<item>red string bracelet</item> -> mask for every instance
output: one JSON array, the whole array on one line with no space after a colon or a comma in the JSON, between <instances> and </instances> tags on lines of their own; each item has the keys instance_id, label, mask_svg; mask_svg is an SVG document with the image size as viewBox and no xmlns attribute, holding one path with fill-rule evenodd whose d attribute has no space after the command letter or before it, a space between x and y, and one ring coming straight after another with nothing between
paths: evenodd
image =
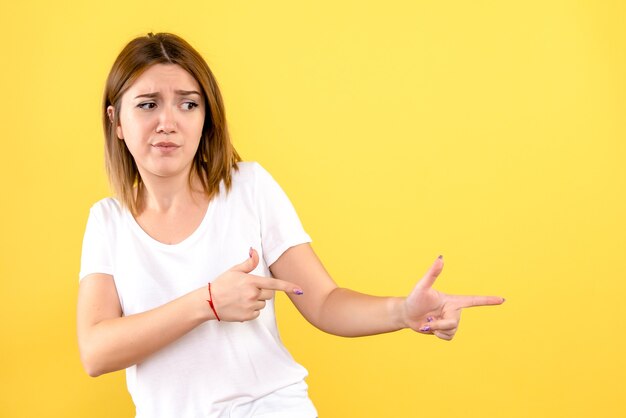
<instances>
[{"instance_id":1,"label":"red string bracelet","mask_svg":"<svg viewBox=\"0 0 626 418\"><path fill-rule=\"evenodd\" d=\"M217 313L214 305L212 296L211 291L211 283L208 283L208 287L209 295L210 299L207 300L215 316L218 321L221 321Z\"/></svg>"}]
</instances>

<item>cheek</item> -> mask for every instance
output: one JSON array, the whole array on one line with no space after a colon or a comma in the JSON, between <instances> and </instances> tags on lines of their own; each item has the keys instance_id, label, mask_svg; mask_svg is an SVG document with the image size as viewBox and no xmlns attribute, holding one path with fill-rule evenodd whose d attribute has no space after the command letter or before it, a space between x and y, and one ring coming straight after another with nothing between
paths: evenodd
<instances>
[{"instance_id":1,"label":"cheek","mask_svg":"<svg viewBox=\"0 0 626 418\"><path fill-rule=\"evenodd\" d=\"M118 123L118 126L116 128L116 134L118 138L118 139L123 140L124 138L123 132L121 127Z\"/></svg>"},{"instance_id":2,"label":"cheek","mask_svg":"<svg viewBox=\"0 0 626 418\"><path fill-rule=\"evenodd\" d=\"M198 115L197 120L196 118L193 125L194 129L193 129L195 136L199 139L202 134L204 124L205 120L204 114L200 115Z\"/></svg>"},{"instance_id":3,"label":"cheek","mask_svg":"<svg viewBox=\"0 0 626 418\"><path fill-rule=\"evenodd\" d=\"M122 140L126 139L126 135L131 133L129 127L133 127L132 122L128 117L124 111L120 112L118 124L116 128L116 132L118 139Z\"/></svg>"},{"instance_id":4,"label":"cheek","mask_svg":"<svg viewBox=\"0 0 626 418\"><path fill-rule=\"evenodd\" d=\"M135 116L122 113L120 116L120 122L116 130L118 138L125 140L127 143L140 141L146 134L146 130L148 130L150 125L148 118L139 118Z\"/></svg>"}]
</instances>

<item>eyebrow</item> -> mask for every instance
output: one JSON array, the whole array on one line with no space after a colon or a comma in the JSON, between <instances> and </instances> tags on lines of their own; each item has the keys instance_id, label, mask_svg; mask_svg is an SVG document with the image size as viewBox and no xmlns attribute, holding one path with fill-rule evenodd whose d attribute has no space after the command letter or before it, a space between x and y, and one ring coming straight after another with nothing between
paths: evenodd
<instances>
[{"instance_id":1,"label":"eyebrow","mask_svg":"<svg viewBox=\"0 0 626 418\"><path fill-rule=\"evenodd\" d=\"M203 96L198 91L192 90L175 90L175 93L180 96L185 96L194 95ZM154 93L149 93L141 94L136 96L135 99L142 98L153 98L157 97L161 94L156 92Z\"/></svg>"}]
</instances>

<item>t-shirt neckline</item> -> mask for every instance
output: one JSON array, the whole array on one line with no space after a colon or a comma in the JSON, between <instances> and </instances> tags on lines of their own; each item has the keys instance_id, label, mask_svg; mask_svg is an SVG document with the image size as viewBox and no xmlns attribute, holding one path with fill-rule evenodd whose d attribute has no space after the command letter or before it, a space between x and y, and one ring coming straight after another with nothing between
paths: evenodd
<instances>
[{"instance_id":1,"label":"t-shirt neckline","mask_svg":"<svg viewBox=\"0 0 626 418\"><path fill-rule=\"evenodd\" d=\"M150 245L167 250L177 250L193 244L201 235L207 227L213 211L215 200L220 196L217 193L209 202L203 218L197 228L188 236L178 243L172 244L166 244L150 236L139 224L130 211L126 210L125 214L131 228L141 241L148 243Z\"/></svg>"}]
</instances>

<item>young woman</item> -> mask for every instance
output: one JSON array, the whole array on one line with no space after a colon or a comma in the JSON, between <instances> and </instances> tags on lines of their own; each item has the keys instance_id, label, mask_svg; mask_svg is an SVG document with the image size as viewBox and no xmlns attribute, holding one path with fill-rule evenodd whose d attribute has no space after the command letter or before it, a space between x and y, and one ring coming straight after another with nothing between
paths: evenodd
<instances>
[{"instance_id":1,"label":"young woman","mask_svg":"<svg viewBox=\"0 0 626 418\"><path fill-rule=\"evenodd\" d=\"M82 362L88 374L94 376L126 368L128 388L136 406L137 417L315 417L317 413L307 394L306 370L292 359L279 338L274 315L273 292L284 291L304 317L322 331L343 336L363 336L408 328L447 340L454 338L462 307L502 304L501 297L446 295L431 288L444 264L440 256L408 297L380 298L338 287L317 258L288 198L268 173L257 163L242 162L230 141L222 100L216 81L202 57L184 39L163 32L133 39L121 52L110 71L105 90L103 111L107 170L117 198L106 198L92 206L84 238L78 302L78 337Z\"/></svg>"}]
</instances>

